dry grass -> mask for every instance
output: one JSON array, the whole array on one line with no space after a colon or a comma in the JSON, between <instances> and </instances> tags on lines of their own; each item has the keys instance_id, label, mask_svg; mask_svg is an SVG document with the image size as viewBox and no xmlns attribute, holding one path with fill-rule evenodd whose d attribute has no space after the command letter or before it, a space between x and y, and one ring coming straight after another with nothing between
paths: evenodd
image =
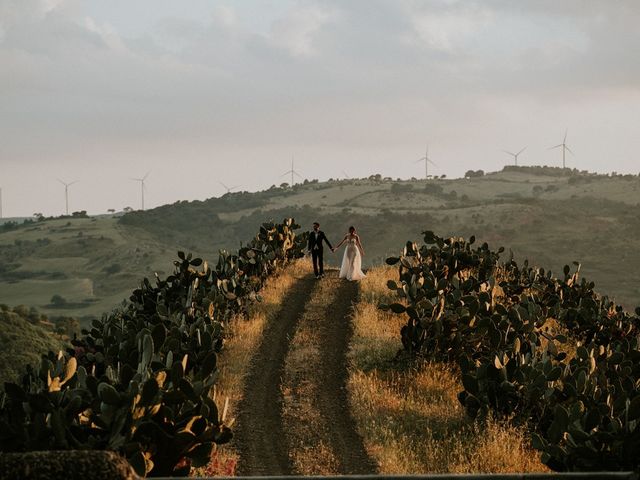
<instances>
[{"instance_id":1,"label":"dry grass","mask_svg":"<svg viewBox=\"0 0 640 480\"><path fill-rule=\"evenodd\" d=\"M327 279L317 283L305 307L294 336L291 341L285 364L285 372L283 380L283 421L290 440L290 456L295 472L301 475L334 475L339 473L339 464L331 445L327 441L327 424L318 408L316 400L323 385L318 384L317 372L323 360L320 347L321 339L317 327L320 318L326 314L326 306L331 303L336 294L334 283Z\"/></svg>"},{"instance_id":2,"label":"dry grass","mask_svg":"<svg viewBox=\"0 0 640 480\"><path fill-rule=\"evenodd\" d=\"M224 350L219 358L219 368L220 376L215 390L216 401L221 412L224 404L228 400L228 407L226 413L226 423L232 425L235 420L236 410L242 398L243 386L252 357L259 344L262 333L267 322L273 318L281 308L282 299L296 280L310 271L310 262L302 260L294 263L285 269L279 276L272 278L261 292L263 301L255 304L251 308L248 319L236 318L227 326L227 339L224 345ZM195 469L194 474L198 476L231 476L235 474L235 467L239 458L239 454L232 443L218 447L210 464L207 468Z\"/></svg>"},{"instance_id":3,"label":"dry grass","mask_svg":"<svg viewBox=\"0 0 640 480\"><path fill-rule=\"evenodd\" d=\"M481 424L468 421L457 399L457 393L463 389L453 368L442 363L402 364L393 360L400 348L399 329L403 322L400 316L379 311L376 307L377 302L389 297L385 282L398 276L394 268L378 267L369 271L367 279L361 283L361 297L354 316L355 332L350 353L351 368L349 390L353 413L368 451L378 463L380 474L458 473L484 472L489 473L538 472L547 471L529 445L524 431L493 420Z\"/></svg>"}]
</instances>

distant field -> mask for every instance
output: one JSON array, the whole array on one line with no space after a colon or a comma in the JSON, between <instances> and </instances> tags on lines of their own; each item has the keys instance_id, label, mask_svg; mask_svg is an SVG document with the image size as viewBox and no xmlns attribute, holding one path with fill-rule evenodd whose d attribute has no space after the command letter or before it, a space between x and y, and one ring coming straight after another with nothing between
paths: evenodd
<instances>
[{"instance_id":1,"label":"distant field","mask_svg":"<svg viewBox=\"0 0 640 480\"><path fill-rule=\"evenodd\" d=\"M154 271L170 271L172 267L170 250L143 231L139 231L134 227L128 229L120 227L116 218L103 217L95 219L67 219L47 221L0 233L0 303L15 305L23 304L36 307L45 314L83 317L99 317L126 298L142 277L153 275ZM53 295L64 297L68 305L50 306Z\"/></svg>"},{"instance_id":2,"label":"distant field","mask_svg":"<svg viewBox=\"0 0 640 480\"><path fill-rule=\"evenodd\" d=\"M294 216L307 230L316 219L332 242L337 243L350 225L358 227L366 250L365 265L376 265L402 248L407 239L420 240L422 230L431 229L442 235L475 235L481 241L511 249L518 259L528 258L533 263L559 272L564 264L581 261L583 274L596 282L600 291L611 295L628 307L640 305L640 274L634 266L640 265L640 178L636 176L594 176L556 169L524 169L510 170L467 179L441 179L397 181L376 177L320 183L316 182L252 193L234 193L203 201L183 202L118 217L103 216L86 219L50 220L0 233L0 303L34 305L47 314L86 317L98 316L129 296L130 292L144 276L152 276L154 271L170 273L177 249L192 251L195 255L215 260L220 248L234 249L251 238L264 220ZM47 306L55 293L73 304L73 308L51 308ZM327 254L329 264L337 266L343 253Z\"/></svg>"},{"instance_id":3,"label":"distant field","mask_svg":"<svg viewBox=\"0 0 640 480\"><path fill-rule=\"evenodd\" d=\"M52 295L48 295L47 292L54 291L66 299L71 302L81 302L84 300L90 300L95 298L93 291L93 282L87 278L75 278L71 279L45 281L39 280L25 280L13 283L9 283L3 286L3 295L12 300L12 304L17 305L23 304L38 307L39 310L46 311L46 305L50 303Z\"/></svg>"}]
</instances>

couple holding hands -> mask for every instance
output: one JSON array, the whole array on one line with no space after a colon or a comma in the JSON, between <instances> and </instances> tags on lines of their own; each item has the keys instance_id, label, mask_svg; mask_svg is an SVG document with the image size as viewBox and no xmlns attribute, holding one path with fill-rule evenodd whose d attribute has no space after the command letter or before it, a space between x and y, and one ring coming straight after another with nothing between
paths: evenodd
<instances>
[{"instance_id":1,"label":"couple holding hands","mask_svg":"<svg viewBox=\"0 0 640 480\"><path fill-rule=\"evenodd\" d=\"M313 230L309 233L308 249L312 256L314 271L316 278L318 279L324 276L323 265L323 242L326 242L333 253L345 243L346 246L340 271L339 278L345 278L348 280L360 280L366 276L362 271L362 258L364 251L359 237L356 231L355 227L351 226L342 241L334 248L329 241L323 231L320 230L320 224L317 222L313 222Z\"/></svg>"}]
</instances>

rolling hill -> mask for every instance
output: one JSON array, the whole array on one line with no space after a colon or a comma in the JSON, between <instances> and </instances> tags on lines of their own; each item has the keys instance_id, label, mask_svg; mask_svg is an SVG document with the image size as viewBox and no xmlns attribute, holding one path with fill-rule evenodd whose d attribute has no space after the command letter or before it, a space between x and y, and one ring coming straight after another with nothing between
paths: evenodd
<instances>
[{"instance_id":1,"label":"rolling hill","mask_svg":"<svg viewBox=\"0 0 640 480\"><path fill-rule=\"evenodd\" d=\"M68 347L67 343L53 333L39 322L37 318L34 318L28 309L19 307L12 310L4 305L0 305L0 344L2 348L0 352L0 384L4 385L5 381L15 382L24 371L25 365L39 366L40 355L52 351L57 352Z\"/></svg>"},{"instance_id":2,"label":"rolling hill","mask_svg":"<svg viewBox=\"0 0 640 480\"><path fill-rule=\"evenodd\" d=\"M286 184L257 193L241 192L194 202L183 201L142 212L133 212L125 215L45 220L13 228L0 228L0 304L34 306L49 316L71 315L83 320L99 316L122 301L144 276L171 271L174 254L178 248L214 260L220 248L234 248L250 238L263 221L292 216L307 229L317 219L331 241L337 243L350 224L358 228L366 250L365 265L379 264L408 239L419 239L422 231L428 229L443 235L475 235L480 240L512 250L516 258L559 271L571 261L581 262L583 275L595 281L601 291L629 307L640 305L640 274L635 266L640 265L640 177L629 175L596 175L574 170L545 167L508 167L497 173L470 172L466 179L395 180L374 175L363 179L307 181L292 188ZM328 258L335 266L341 258L341 252Z\"/></svg>"}]
</instances>

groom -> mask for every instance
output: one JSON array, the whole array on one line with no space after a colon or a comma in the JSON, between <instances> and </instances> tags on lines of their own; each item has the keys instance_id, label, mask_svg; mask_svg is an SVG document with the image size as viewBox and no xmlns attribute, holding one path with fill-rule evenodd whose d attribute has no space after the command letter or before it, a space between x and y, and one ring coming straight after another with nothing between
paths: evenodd
<instances>
[{"instance_id":1,"label":"groom","mask_svg":"<svg viewBox=\"0 0 640 480\"><path fill-rule=\"evenodd\" d=\"M324 234L320 229L320 224L317 222L313 222L313 231L310 233L308 243L308 249L311 253L313 262L314 272L317 279L324 276L323 265L323 241L326 242L330 249L333 251L333 247Z\"/></svg>"}]
</instances>

